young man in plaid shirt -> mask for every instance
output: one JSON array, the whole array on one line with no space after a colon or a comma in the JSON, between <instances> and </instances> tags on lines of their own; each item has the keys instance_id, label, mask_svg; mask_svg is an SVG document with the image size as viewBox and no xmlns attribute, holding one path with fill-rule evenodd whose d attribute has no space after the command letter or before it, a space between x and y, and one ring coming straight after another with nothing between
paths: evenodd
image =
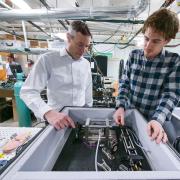
<instances>
[{"instance_id":1,"label":"young man in plaid shirt","mask_svg":"<svg viewBox=\"0 0 180 180\"><path fill-rule=\"evenodd\" d=\"M132 106L138 109L144 116L148 121L147 132L151 139L156 141L156 143L160 143L161 141L165 144L168 140L167 135L164 131L162 126L164 122L171 119L171 114L173 110L177 105L180 97L180 57L177 53L173 53L165 50L162 48L174 38L179 28L179 21L176 14L166 9L160 9L152 14L145 22L142 31L144 35L144 46L143 50L133 50L130 54L120 83L117 110L114 115L114 118L117 124L124 125L124 114L125 110Z\"/></svg>"}]
</instances>

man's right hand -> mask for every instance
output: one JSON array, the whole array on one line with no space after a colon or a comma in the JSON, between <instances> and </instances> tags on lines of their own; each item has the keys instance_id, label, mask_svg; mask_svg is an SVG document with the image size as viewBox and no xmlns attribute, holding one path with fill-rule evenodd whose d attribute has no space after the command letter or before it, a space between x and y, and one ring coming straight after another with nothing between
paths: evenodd
<instances>
[{"instance_id":1,"label":"man's right hand","mask_svg":"<svg viewBox=\"0 0 180 180\"><path fill-rule=\"evenodd\" d=\"M121 107L117 109L113 116L113 117L115 121L118 125L124 125L124 116L125 112L123 107L122 109Z\"/></svg>"},{"instance_id":2,"label":"man's right hand","mask_svg":"<svg viewBox=\"0 0 180 180\"><path fill-rule=\"evenodd\" d=\"M49 110L51 111L46 112L44 116L50 124L56 128L58 130L66 127L70 127L75 128L75 125L73 121L69 116L64 113L61 113L54 110Z\"/></svg>"}]
</instances>

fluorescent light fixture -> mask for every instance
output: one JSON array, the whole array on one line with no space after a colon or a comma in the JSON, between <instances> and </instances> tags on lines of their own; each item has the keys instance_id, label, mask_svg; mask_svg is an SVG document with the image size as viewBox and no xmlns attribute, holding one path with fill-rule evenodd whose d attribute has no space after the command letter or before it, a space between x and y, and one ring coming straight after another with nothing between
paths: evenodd
<instances>
[{"instance_id":1,"label":"fluorescent light fixture","mask_svg":"<svg viewBox=\"0 0 180 180\"><path fill-rule=\"evenodd\" d=\"M31 7L23 0L11 0L11 2L21 9L26 10L24 9L28 10L29 9L30 11Z\"/></svg>"},{"instance_id":2,"label":"fluorescent light fixture","mask_svg":"<svg viewBox=\"0 0 180 180\"><path fill-rule=\"evenodd\" d=\"M37 21L33 21L33 23L34 23L42 28L42 29L46 27L42 27L40 26L44 26L47 25L43 22Z\"/></svg>"},{"instance_id":3,"label":"fluorescent light fixture","mask_svg":"<svg viewBox=\"0 0 180 180\"><path fill-rule=\"evenodd\" d=\"M59 38L65 41L67 41L66 33L55 33L54 36Z\"/></svg>"}]
</instances>

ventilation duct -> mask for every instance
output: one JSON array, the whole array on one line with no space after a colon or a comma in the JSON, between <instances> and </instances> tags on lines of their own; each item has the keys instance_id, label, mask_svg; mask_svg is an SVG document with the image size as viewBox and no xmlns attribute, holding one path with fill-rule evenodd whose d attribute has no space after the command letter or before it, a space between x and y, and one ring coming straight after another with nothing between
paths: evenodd
<instances>
[{"instance_id":1,"label":"ventilation duct","mask_svg":"<svg viewBox=\"0 0 180 180\"><path fill-rule=\"evenodd\" d=\"M69 9L49 9L51 10L43 9L35 9L29 10L26 12L23 10L16 9L10 10L1 10L0 15L0 20L3 21L7 21L24 20L28 21L29 20L33 20L37 21L39 18L39 20L48 19L46 20L53 19L103 19L118 19L121 17L128 18L126 17L131 18L135 17L145 10L148 5L148 0L140 0L138 4L133 6L128 6L128 5L120 7L97 7L85 8L77 7Z\"/></svg>"}]
</instances>

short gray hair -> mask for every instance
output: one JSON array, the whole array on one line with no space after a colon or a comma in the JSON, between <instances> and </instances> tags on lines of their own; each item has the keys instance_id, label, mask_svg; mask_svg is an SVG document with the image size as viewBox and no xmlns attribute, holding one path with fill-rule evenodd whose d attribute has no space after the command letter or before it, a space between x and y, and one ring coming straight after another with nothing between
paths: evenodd
<instances>
[{"instance_id":1,"label":"short gray hair","mask_svg":"<svg viewBox=\"0 0 180 180\"><path fill-rule=\"evenodd\" d=\"M89 29L86 23L82 21L73 21L70 25L68 29L68 33L73 36L75 36L76 32L79 32L86 36L88 36L92 37L92 34L91 34Z\"/></svg>"}]
</instances>

